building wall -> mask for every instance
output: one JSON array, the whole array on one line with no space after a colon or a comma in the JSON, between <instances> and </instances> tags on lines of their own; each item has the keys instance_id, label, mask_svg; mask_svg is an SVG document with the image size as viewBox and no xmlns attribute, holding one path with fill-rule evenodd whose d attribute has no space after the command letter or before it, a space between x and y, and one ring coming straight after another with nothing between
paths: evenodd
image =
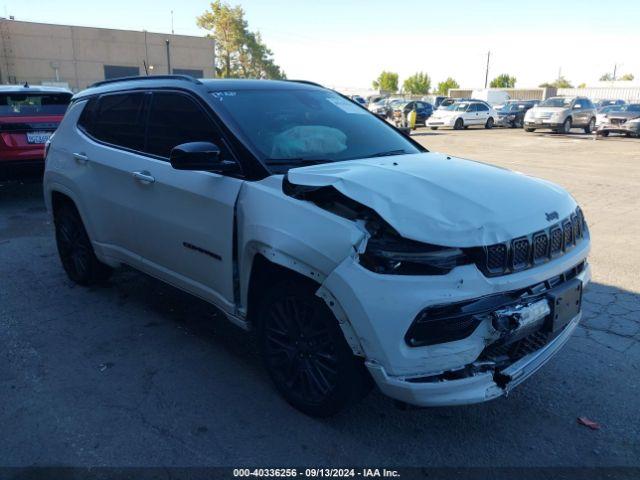
<instances>
[{"instance_id":1,"label":"building wall","mask_svg":"<svg viewBox=\"0 0 640 480\"><path fill-rule=\"evenodd\" d=\"M56 82L66 83L74 91L80 90L97 81L106 79L104 65L138 67L140 74L145 74L144 61L151 67L149 74L168 74L166 39L169 40L170 62L172 69L202 70L204 77L214 77L214 43L212 39L201 37L97 28L56 25L0 19L0 83L11 83L50 84Z\"/></svg>"},{"instance_id":2,"label":"building wall","mask_svg":"<svg viewBox=\"0 0 640 480\"><path fill-rule=\"evenodd\" d=\"M553 87L549 87L545 88L541 87L535 88L498 88L492 89L506 92L510 97L511 99L518 100L543 100L556 95L557 88ZM473 89L449 89L449 96L453 98L469 98L473 96Z\"/></svg>"}]
</instances>

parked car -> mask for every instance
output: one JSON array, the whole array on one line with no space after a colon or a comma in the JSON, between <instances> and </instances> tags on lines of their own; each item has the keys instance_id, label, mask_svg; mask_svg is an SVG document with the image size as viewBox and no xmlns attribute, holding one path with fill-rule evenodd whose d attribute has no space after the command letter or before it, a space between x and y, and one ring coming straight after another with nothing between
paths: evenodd
<instances>
[{"instance_id":1,"label":"parked car","mask_svg":"<svg viewBox=\"0 0 640 480\"><path fill-rule=\"evenodd\" d=\"M393 117L393 110L399 105L406 101L401 98L386 98L378 102L369 105L368 109L373 113L384 119L389 119L390 121Z\"/></svg>"},{"instance_id":2,"label":"parked car","mask_svg":"<svg viewBox=\"0 0 640 480\"><path fill-rule=\"evenodd\" d=\"M617 106L619 107L606 113L605 118L599 126L597 132L598 135L607 136L611 133L620 133L629 136L633 136L640 137L640 103Z\"/></svg>"},{"instance_id":3,"label":"parked car","mask_svg":"<svg viewBox=\"0 0 640 480\"><path fill-rule=\"evenodd\" d=\"M375 383L383 393L399 401L422 406L455 405L482 402L503 396L539 369L566 343L580 321L582 290L590 279L588 227L574 198L557 185L482 163L432 152L333 91L301 82L227 79L201 80L177 76L154 76L98 83L75 96L49 146L43 185L46 205L52 217L60 260L70 280L81 285L100 284L119 265L129 265L216 305L233 324L255 331L263 362L278 391L290 404L311 416L328 416L356 401Z\"/></svg>"},{"instance_id":4,"label":"parked car","mask_svg":"<svg viewBox=\"0 0 640 480\"><path fill-rule=\"evenodd\" d=\"M438 110L443 110L450 106L451 105L461 100L461 99L449 97L444 97L440 102L437 106L436 106Z\"/></svg>"},{"instance_id":5,"label":"parked car","mask_svg":"<svg viewBox=\"0 0 640 480\"><path fill-rule=\"evenodd\" d=\"M564 97L558 96L549 98L527 111L524 121L524 129L528 132L533 132L537 129L549 129L555 132L564 133L568 133L571 129L575 127L583 129L585 133L589 133L595 130L596 118L596 109L590 100L585 97Z\"/></svg>"},{"instance_id":6,"label":"parked car","mask_svg":"<svg viewBox=\"0 0 640 480\"><path fill-rule=\"evenodd\" d=\"M495 124L498 126L503 126L513 128L522 128L524 121L524 117L527 111L535 105L533 101L524 101L510 100L496 110L497 115Z\"/></svg>"},{"instance_id":7,"label":"parked car","mask_svg":"<svg viewBox=\"0 0 640 480\"><path fill-rule=\"evenodd\" d=\"M349 98L354 101L360 104L361 105L366 107L367 103L367 102L362 96L358 95L351 95Z\"/></svg>"},{"instance_id":8,"label":"parked car","mask_svg":"<svg viewBox=\"0 0 640 480\"><path fill-rule=\"evenodd\" d=\"M45 145L63 117L72 96L71 92L62 88L39 86L26 85L0 85L0 175L4 176L29 170L41 170L44 165Z\"/></svg>"},{"instance_id":9,"label":"parked car","mask_svg":"<svg viewBox=\"0 0 640 480\"><path fill-rule=\"evenodd\" d=\"M427 102L421 101L408 101L394 105L393 114L393 118L397 125L401 123L414 108L416 111L416 124L421 124L426 126L427 119L433 114L433 106Z\"/></svg>"},{"instance_id":10,"label":"parked car","mask_svg":"<svg viewBox=\"0 0 640 480\"><path fill-rule=\"evenodd\" d=\"M457 130L468 127L472 125L481 125L488 129L493 128L497 114L491 107L484 102L478 101L464 101L452 103L444 109L438 108L427 121L426 125L433 130L443 127L451 127Z\"/></svg>"},{"instance_id":11,"label":"parked car","mask_svg":"<svg viewBox=\"0 0 640 480\"><path fill-rule=\"evenodd\" d=\"M607 114L621 109L624 106L620 105L610 105L598 108L596 115L596 129L605 122L607 118Z\"/></svg>"}]
</instances>

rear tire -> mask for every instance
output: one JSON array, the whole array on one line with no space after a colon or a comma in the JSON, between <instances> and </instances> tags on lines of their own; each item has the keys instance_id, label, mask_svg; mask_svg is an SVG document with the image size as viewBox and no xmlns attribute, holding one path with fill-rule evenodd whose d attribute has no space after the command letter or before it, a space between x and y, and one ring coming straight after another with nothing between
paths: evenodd
<instances>
[{"instance_id":1,"label":"rear tire","mask_svg":"<svg viewBox=\"0 0 640 480\"><path fill-rule=\"evenodd\" d=\"M267 370L279 393L295 408L308 415L316 417L327 417L335 414L362 398L371 389L372 381L361 359L354 356L331 310L315 293L317 286L312 282L292 278L277 282L264 293L258 308L259 338L262 357Z\"/></svg>"},{"instance_id":2,"label":"rear tire","mask_svg":"<svg viewBox=\"0 0 640 480\"><path fill-rule=\"evenodd\" d=\"M525 128L524 131L530 133L535 132L536 129L534 128Z\"/></svg>"},{"instance_id":3,"label":"rear tire","mask_svg":"<svg viewBox=\"0 0 640 480\"><path fill-rule=\"evenodd\" d=\"M456 130L459 130L463 128L464 127L464 123L461 117L455 120L454 127L452 127Z\"/></svg>"},{"instance_id":4,"label":"rear tire","mask_svg":"<svg viewBox=\"0 0 640 480\"><path fill-rule=\"evenodd\" d=\"M608 137L610 132L608 131L604 131L599 134L604 137Z\"/></svg>"},{"instance_id":5,"label":"rear tire","mask_svg":"<svg viewBox=\"0 0 640 480\"><path fill-rule=\"evenodd\" d=\"M429 128L432 130L436 130L439 128L437 127L433 126Z\"/></svg>"},{"instance_id":6,"label":"rear tire","mask_svg":"<svg viewBox=\"0 0 640 480\"><path fill-rule=\"evenodd\" d=\"M64 269L70 279L77 284L87 286L104 282L111 276L112 269L97 259L88 235L76 208L70 205L63 205L56 212L54 217L56 241L59 256Z\"/></svg>"},{"instance_id":7,"label":"rear tire","mask_svg":"<svg viewBox=\"0 0 640 480\"><path fill-rule=\"evenodd\" d=\"M486 122L485 125L485 129L489 129L493 128L494 124L494 119L491 117L489 117Z\"/></svg>"}]
</instances>

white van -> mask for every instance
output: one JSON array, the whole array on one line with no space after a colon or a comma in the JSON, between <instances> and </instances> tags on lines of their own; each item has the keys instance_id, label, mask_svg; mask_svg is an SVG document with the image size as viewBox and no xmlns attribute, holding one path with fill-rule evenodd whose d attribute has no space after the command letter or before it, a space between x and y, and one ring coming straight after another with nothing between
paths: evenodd
<instances>
[{"instance_id":1,"label":"white van","mask_svg":"<svg viewBox=\"0 0 640 480\"><path fill-rule=\"evenodd\" d=\"M492 105L496 105L503 104L507 101L511 99L508 93L498 89L480 89L476 90L473 90L472 95L473 99L483 100Z\"/></svg>"}]
</instances>

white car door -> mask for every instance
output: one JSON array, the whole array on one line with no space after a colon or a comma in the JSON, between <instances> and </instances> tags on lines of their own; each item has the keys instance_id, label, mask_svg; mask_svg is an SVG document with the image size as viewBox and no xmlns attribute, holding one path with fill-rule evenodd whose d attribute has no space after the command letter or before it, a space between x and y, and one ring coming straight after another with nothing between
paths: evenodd
<instances>
[{"instance_id":1,"label":"white car door","mask_svg":"<svg viewBox=\"0 0 640 480\"><path fill-rule=\"evenodd\" d=\"M233 254L235 205L243 180L205 171L186 171L173 169L168 160L171 149L180 144L198 141L209 141L219 146L223 156L231 160L231 153L225 145L220 133L204 107L188 94L179 92L155 91L151 101L147 131L144 165L138 164L131 174L137 188L136 202L138 207L132 232L137 241L137 250L146 269L152 274L232 311L234 304L233 273Z\"/></svg>"},{"instance_id":2,"label":"white car door","mask_svg":"<svg viewBox=\"0 0 640 480\"><path fill-rule=\"evenodd\" d=\"M130 234L138 206L135 202L137 190L130 172L146 159L138 152L142 150L144 142L144 120L150 95L140 92L127 92L102 95L87 101L77 123L80 137L69 149L70 163L75 166L74 176L83 207L87 214L85 219L93 235L92 241L96 242L106 254L118 260L137 265L136 238Z\"/></svg>"},{"instance_id":3,"label":"white car door","mask_svg":"<svg viewBox=\"0 0 640 480\"><path fill-rule=\"evenodd\" d=\"M478 113L475 104L466 104L466 110L462 113L462 117L465 125L473 125L477 124L477 117Z\"/></svg>"},{"instance_id":4,"label":"white car door","mask_svg":"<svg viewBox=\"0 0 640 480\"><path fill-rule=\"evenodd\" d=\"M484 125L487 121L490 116L490 110L488 106L484 104L480 103L476 104L476 105L478 112L477 119L477 123L480 125Z\"/></svg>"}]
</instances>

